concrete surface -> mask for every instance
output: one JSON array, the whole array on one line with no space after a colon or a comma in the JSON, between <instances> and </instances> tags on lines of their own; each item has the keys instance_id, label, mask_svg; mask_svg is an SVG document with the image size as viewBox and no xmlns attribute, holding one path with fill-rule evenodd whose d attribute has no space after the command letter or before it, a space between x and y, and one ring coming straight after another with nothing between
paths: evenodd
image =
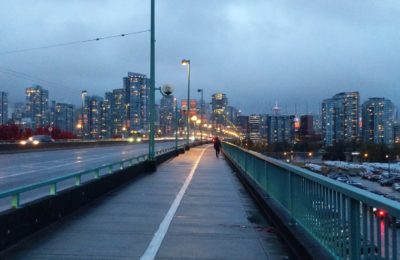
<instances>
[{"instance_id":1,"label":"concrete surface","mask_svg":"<svg viewBox=\"0 0 400 260\"><path fill-rule=\"evenodd\" d=\"M155 174L146 175L97 201L68 218L35 235L0 255L1 259L138 259L142 257L199 156L203 148L206 150L185 193L156 255L156 259L287 259L289 254L287 249L279 240L238 181L223 158L216 158L213 149L209 147L193 148L188 152L160 166Z\"/></svg>"}]
</instances>

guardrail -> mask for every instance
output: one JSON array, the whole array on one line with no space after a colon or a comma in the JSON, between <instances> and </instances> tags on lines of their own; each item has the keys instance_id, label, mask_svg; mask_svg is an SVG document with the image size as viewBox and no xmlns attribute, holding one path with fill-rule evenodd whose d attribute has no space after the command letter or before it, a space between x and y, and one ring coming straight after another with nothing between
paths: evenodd
<instances>
[{"instance_id":1,"label":"guardrail","mask_svg":"<svg viewBox=\"0 0 400 260\"><path fill-rule=\"evenodd\" d=\"M134 165L147 160L148 156L146 155L141 155L136 157L128 159L118 162L87 170L62 176L37 183L20 187L3 192L0 193L0 199L11 198L11 208L20 208L20 200L21 194L36 190L40 188L46 187L50 188L48 194L44 194L43 196L48 195L56 195L58 190L57 191L58 184L64 181L71 180L75 180L74 185L79 187L82 183L82 177L86 176L91 175L92 178L86 181L100 178L104 175L113 173L123 169L126 167L130 167ZM174 145L174 147L166 148L156 151L157 156L170 152L176 149ZM185 146L183 145L179 145L178 148L179 149Z\"/></svg>"},{"instance_id":2,"label":"guardrail","mask_svg":"<svg viewBox=\"0 0 400 260\"><path fill-rule=\"evenodd\" d=\"M312 236L336 259L400 259L400 252L398 252L400 230L396 227L400 226L400 203L369 192L347 185L312 172L262 155L258 153L244 149L232 144L224 142L223 147L224 152L240 170L253 180L264 192L281 205L292 218L292 224L299 224Z\"/></svg>"}]
</instances>

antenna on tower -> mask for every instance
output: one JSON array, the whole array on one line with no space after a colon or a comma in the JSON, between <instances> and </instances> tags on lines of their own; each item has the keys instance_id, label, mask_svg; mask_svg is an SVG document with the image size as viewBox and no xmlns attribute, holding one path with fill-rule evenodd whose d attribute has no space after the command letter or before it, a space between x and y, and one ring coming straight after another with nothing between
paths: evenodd
<instances>
[{"instance_id":1,"label":"antenna on tower","mask_svg":"<svg viewBox=\"0 0 400 260\"><path fill-rule=\"evenodd\" d=\"M280 111L280 109L278 105L278 101L276 101L274 108L273 106L273 111L275 115L278 115Z\"/></svg>"}]
</instances>

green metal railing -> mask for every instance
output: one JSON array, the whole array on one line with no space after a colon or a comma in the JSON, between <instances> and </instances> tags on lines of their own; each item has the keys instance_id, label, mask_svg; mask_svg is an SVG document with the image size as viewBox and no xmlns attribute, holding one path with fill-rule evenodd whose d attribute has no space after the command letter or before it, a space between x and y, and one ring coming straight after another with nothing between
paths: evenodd
<instances>
[{"instance_id":1,"label":"green metal railing","mask_svg":"<svg viewBox=\"0 0 400 260\"><path fill-rule=\"evenodd\" d=\"M303 226L335 259L400 259L398 250L400 229L396 227L400 225L400 203L366 191L339 182L293 165L267 157L255 152L244 149L232 144L224 142L223 147L225 154L267 194L281 205L291 215L293 223Z\"/></svg>"},{"instance_id":2,"label":"green metal railing","mask_svg":"<svg viewBox=\"0 0 400 260\"><path fill-rule=\"evenodd\" d=\"M0 200L10 198L11 200L11 208L19 208L21 205L21 201L20 199L22 194L36 190L47 186L49 190L48 194L43 194L43 196L48 195L56 195L58 191L58 185L62 182L69 180L74 180L74 185L79 187L82 183L83 176L89 176L90 179L86 181L100 178L105 175L114 173L127 167L129 167L144 161L148 160L148 155L141 155L136 157L118 162L87 170L62 176L37 183L16 188L0 193ZM156 151L156 157L161 155L175 150L175 146L173 147L167 148ZM184 147L184 145L180 145L178 148Z\"/></svg>"}]
</instances>

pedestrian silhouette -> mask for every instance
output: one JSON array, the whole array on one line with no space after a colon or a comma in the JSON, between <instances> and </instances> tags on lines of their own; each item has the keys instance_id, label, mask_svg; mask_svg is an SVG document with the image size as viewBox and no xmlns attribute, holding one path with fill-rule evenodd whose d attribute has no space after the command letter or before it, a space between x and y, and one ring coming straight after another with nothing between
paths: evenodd
<instances>
[{"instance_id":1,"label":"pedestrian silhouette","mask_svg":"<svg viewBox=\"0 0 400 260\"><path fill-rule=\"evenodd\" d=\"M221 146L221 143L218 137L215 137L214 140L214 148L216 152L216 156L218 159L219 155Z\"/></svg>"}]
</instances>

